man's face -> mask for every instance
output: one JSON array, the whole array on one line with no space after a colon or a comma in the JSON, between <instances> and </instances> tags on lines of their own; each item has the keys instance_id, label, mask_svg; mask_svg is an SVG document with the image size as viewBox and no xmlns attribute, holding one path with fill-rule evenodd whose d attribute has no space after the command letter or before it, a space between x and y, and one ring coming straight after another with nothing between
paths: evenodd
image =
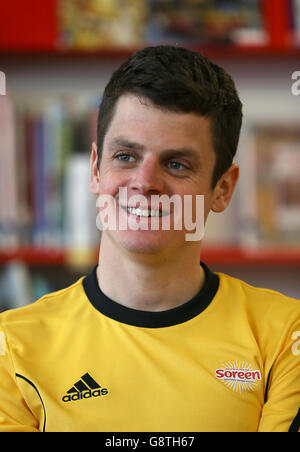
<instances>
[{"instance_id":1,"label":"man's face","mask_svg":"<svg viewBox=\"0 0 300 452\"><path fill-rule=\"evenodd\" d=\"M152 218L141 215L151 211L157 215L158 206L153 201L153 195L166 195L170 198L174 195L179 195L183 201L185 195L191 195L193 208L193 221L196 213L195 206L196 195L204 195L205 204L204 213L199 212L206 218L215 201L216 193L211 187L212 176L216 158L212 143L209 119L193 114L180 113L159 109L148 100L139 98L133 95L126 95L119 98L114 116L107 131L104 141L99 173L96 178L96 153L94 148L92 156L92 168L94 167L94 180L92 177L91 190L98 195L109 195L113 197L123 221L128 221L128 226L133 223L141 225L139 231L129 227L125 230L120 230L118 218L116 231L109 230L103 231L118 246L132 252L155 253L169 250L177 253L189 244L185 239L187 231L184 227L179 231L172 227L175 212L170 203L171 209L160 208L159 215L170 215L171 230L163 230L162 223L163 217ZM119 196L121 186L127 190L127 206ZM145 202L142 206L136 203L137 195L143 195ZM155 231L151 227L151 219L156 225ZM140 211L130 210L135 207L140 207Z\"/></svg>"}]
</instances>

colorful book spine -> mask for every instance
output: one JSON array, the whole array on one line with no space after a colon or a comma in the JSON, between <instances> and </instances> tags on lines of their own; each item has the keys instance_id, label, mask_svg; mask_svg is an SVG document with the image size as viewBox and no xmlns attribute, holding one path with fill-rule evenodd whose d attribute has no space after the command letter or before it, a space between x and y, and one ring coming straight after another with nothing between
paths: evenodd
<instances>
[{"instance_id":1,"label":"colorful book spine","mask_svg":"<svg viewBox=\"0 0 300 452\"><path fill-rule=\"evenodd\" d=\"M13 102L9 96L0 96L0 246L11 247L16 247L18 244L18 210L17 187L17 166L16 151L15 128L15 122Z\"/></svg>"}]
</instances>

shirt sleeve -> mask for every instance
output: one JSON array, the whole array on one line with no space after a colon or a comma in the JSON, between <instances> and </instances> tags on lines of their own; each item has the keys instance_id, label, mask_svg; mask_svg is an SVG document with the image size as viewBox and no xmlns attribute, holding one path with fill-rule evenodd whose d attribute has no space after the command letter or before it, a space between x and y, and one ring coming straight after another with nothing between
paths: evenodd
<instances>
[{"instance_id":1,"label":"shirt sleeve","mask_svg":"<svg viewBox=\"0 0 300 452\"><path fill-rule=\"evenodd\" d=\"M39 430L37 420L29 409L20 391L16 381L16 377L14 367L9 352L9 348L6 335L4 329L0 326L0 432L38 432Z\"/></svg>"},{"instance_id":2,"label":"shirt sleeve","mask_svg":"<svg viewBox=\"0 0 300 452\"><path fill-rule=\"evenodd\" d=\"M272 367L269 374L265 401L259 427L259 432L296 432L300 431L300 321L290 329L284 345Z\"/></svg>"}]
</instances>

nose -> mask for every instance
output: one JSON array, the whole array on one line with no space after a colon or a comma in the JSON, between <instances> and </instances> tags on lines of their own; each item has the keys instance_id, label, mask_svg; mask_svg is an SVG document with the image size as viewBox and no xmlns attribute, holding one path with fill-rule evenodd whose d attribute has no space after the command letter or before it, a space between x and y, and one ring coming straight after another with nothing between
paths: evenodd
<instances>
[{"instance_id":1,"label":"nose","mask_svg":"<svg viewBox=\"0 0 300 452\"><path fill-rule=\"evenodd\" d=\"M152 194L158 194L163 192L164 184L164 176L162 168L160 166L158 159L154 156L146 156L143 160L139 166L136 170L130 184L130 189L137 191L143 195Z\"/></svg>"}]
</instances>

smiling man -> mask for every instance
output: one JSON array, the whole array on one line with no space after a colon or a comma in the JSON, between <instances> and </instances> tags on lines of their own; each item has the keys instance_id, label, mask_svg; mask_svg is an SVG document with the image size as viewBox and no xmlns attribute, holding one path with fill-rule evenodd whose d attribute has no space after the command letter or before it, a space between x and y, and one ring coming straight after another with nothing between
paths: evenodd
<instances>
[{"instance_id":1,"label":"smiling man","mask_svg":"<svg viewBox=\"0 0 300 452\"><path fill-rule=\"evenodd\" d=\"M137 309L166 310L182 304L198 293L204 281L204 269L199 265L200 241L185 241L186 229L175 230L171 217L170 230L148 228L142 230L142 224L151 220L149 213L153 208L151 201L155 195L166 195L170 198L175 195L195 197L200 194L204 196L205 202L204 217L206 218L210 210L223 211L230 200L238 175L238 165L232 165L222 176L214 188L212 185L212 177L216 160L210 129L210 120L194 113L176 112L157 107L149 99L143 99L132 94L124 94L116 102L114 116L105 135L102 152L98 154L95 143L92 152L92 174L91 187L93 192L98 195L109 194L118 201L120 187L127 187L127 196L130 201L137 195L143 196L147 202L142 208L146 216L137 215L125 209L120 210L122 216L128 217L128 228L121 230L117 227L117 231L105 231L102 238L99 263L97 274L101 289L115 301ZM134 217L139 218L140 230L130 228L130 221L137 221ZM115 284L115 270L119 275L119 283ZM174 211L170 211L170 217L174 216Z\"/></svg>"},{"instance_id":2,"label":"smiling man","mask_svg":"<svg viewBox=\"0 0 300 452\"><path fill-rule=\"evenodd\" d=\"M223 212L229 203L238 180L239 168L233 161L238 143L242 119L242 107L232 79L225 71L198 53L177 47L160 46L143 49L132 56L114 73L105 90L99 112L97 144L92 144L90 189L100 201L97 205L101 214L103 199L111 201L110 209L116 214L114 227L103 228L98 264L91 273L66 289L48 295L27 307L0 315L0 431L212 432L298 431L300 422L300 301L267 289L258 289L227 275L213 273L201 260L201 240L187 240L188 224L185 220L178 226L178 218L191 220L200 215L204 224L210 211ZM164 218L170 220L168 229L163 227ZM204 202L197 205L200 196Z\"/></svg>"}]
</instances>

